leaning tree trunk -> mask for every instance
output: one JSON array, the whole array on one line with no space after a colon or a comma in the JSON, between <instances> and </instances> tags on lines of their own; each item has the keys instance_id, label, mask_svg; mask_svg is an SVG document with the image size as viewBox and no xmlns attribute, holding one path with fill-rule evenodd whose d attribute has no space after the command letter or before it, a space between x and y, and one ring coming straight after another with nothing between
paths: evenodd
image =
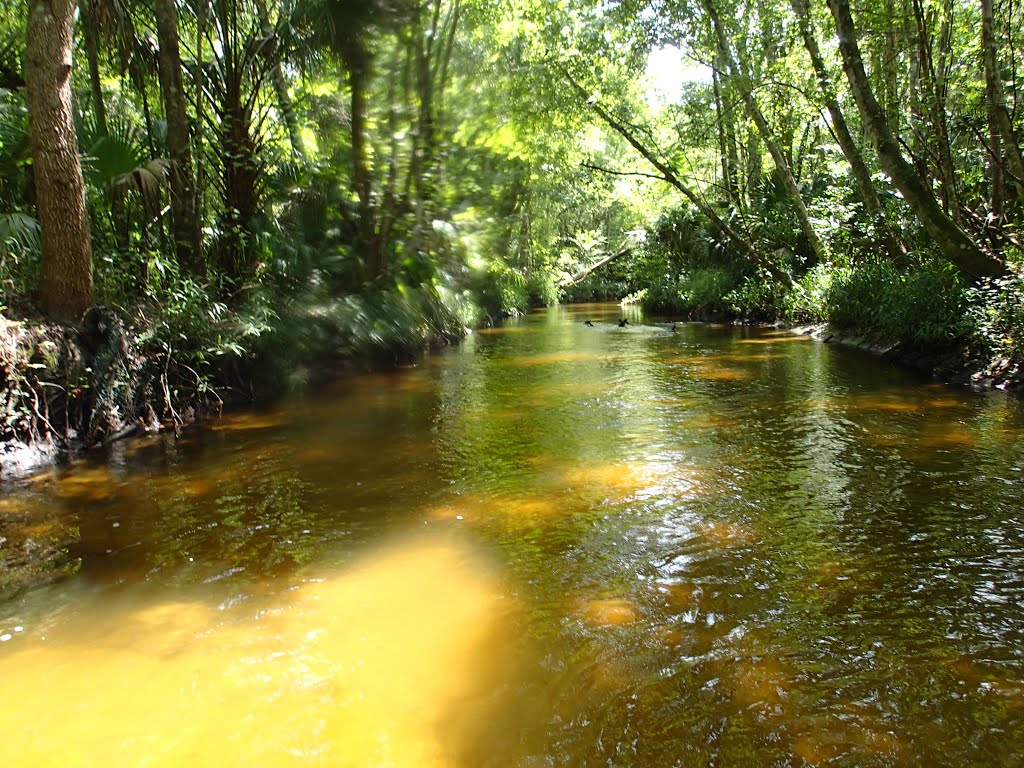
<instances>
[{"instance_id":1,"label":"leaning tree trunk","mask_svg":"<svg viewBox=\"0 0 1024 768\"><path fill-rule=\"evenodd\" d=\"M199 219L182 76L176 9L173 0L154 0L159 44L159 76L167 126L168 145L173 166L170 179L172 221L178 261L183 269L195 275L201 275L205 270L202 258L202 235Z\"/></svg>"},{"instance_id":2,"label":"leaning tree trunk","mask_svg":"<svg viewBox=\"0 0 1024 768\"><path fill-rule=\"evenodd\" d=\"M891 259L903 262L907 253L890 228L868 168L847 124L834 87L812 27L808 4L808 0L791 0L792 7L797 18L802 38L816 76L820 92L832 122L832 130L839 145L850 166L858 194L880 242Z\"/></svg>"},{"instance_id":3,"label":"leaning tree trunk","mask_svg":"<svg viewBox=\"0 0 1024 768\"><path fill-rule=\"evenodd\" d=\"M793 286L792 279L787 273L756 250L750 242L715 211L703 198L681 180L671 167L659 159L651 150L644 146L628 128L612 116L598 104L592 102L591 107L600 118L618 133L661 173L664 180L678 190L736 246L742 256L754 265L763 269L779 282L788 288ZM575 81L571 81L577 90L581 90Z\"/></svg>"},{"instance_id":4,"label":"leaning tree trunk","mask_svg":"<svg viewBox=\"0 0 1024 768\"><path fill-rule=\"evenodd\" d=\"M817 261L823 262L827 260L827 253L823 243L811 223L809 214L792 171L790 163L756 101L753 95L751 82L747 73L742 71L731 51L719 15L710 0L703 0L703 5L711 20L717 37L719 49L730 70L730 74L740 85L740 94L749 115L771 156L787 195L794 208L799 225Z\"/></svg>"},{"instance_id":5,"label":"leaning tree trunk","mask_svg":"<svg viewBox=\"0 0 1024 768\"><path fill-rule=\"evenodd\" d=\"M71 106L72 37L76 0L29 0L25 77L27 90L34 179L37 192L37 211L41 229L42 254L40 267L39 296L42 307L50 318L59 322L77 322L93 302L92 254L84 187Z\"/></svg>"},{"instance_id":6,"label":"leaning tree trunk","mask_svg":"<svg viewBox=\"0 0 1024 768\"><path fill-rule=\"evenodd\" d=\"M983 252L971 238L943 211L925 182L903 156L886 119L871 89L861 56L854 24L848 0L826 0L835 20L844 70L863 122L874 145L884 170L901 193L910 208L946 258L967 274L976 277L1005 275L1006 267L1002 262Z\"/></svg>"}]
</instances>

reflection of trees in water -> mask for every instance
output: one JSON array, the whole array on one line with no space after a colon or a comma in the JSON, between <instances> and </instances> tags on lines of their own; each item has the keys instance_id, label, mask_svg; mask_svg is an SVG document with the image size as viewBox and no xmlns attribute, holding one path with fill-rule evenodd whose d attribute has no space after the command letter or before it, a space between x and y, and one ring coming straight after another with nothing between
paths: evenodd
<instances>
[{"instance_id":1,"label":"reflection of trees in water","mask_svg":"<svg viewBox=\"0 0 1024 768\"><path fill-rule=\"evenodd\" d=\"M450 508L497 537L532 608L520 630L540 659L520 695L543 714L527 736L542 753L568 755L584 764L623 758L638 764L721 763L758 764L792 758L896 763L991 751L996 739L986 720L1012 732L1023 687L1013 683L1013 665L989 662L1024 633L1024 614L1010 598L1024 586L1015 484L977 476L1004 474L1021 450L1007 441L1007 420L979 403L917 387L908 376L889 392L877 376L900 377L818 344L733 344L729 338L758 332L728 330L672 339L686 351L650 349L648 361L609 354L599 365L588 348L577 346L571 359L521 333L459 367L445 369L453 469L463 491ZM690 485L668 484L654 472L628 490L631 468L660 460L678 472L690 467ZM970 704L951 706L947 695L968 681ZM513 346L523 347L531 364L503 365ZM961 724L936 734L934 722ZM604 390L578 386L599 377ZM874 439L888 430L896 441ZM519 505L502 503L513 492Z\"/></svg>"},{"instance_id":2,"label":"reflection of trees in water","mask_svg":"<svg viewBox=\"0 0 1024 768\"><path fill-rule=\"evenodd\" d=\"M187 477L173 471L133 485L114 514L123 514L117 529L111 529L110 514L93 516L103 530L93 529L94 541L114 552L110 562L97 564L99 571L134 572L136 576L188 583L241 574L247 580L283 573L315 558L321 548L322 515L311 484L289 457L286 447L271 443L266 450L244 452Z\"/></svg>"},{"instance_id":3,"label":"reflection of trees in water","mask_svg":"<svg viewBox=\"0 0 1024 768\"><path fill-rule=\"evenodd\" d=\"M69 551L79 539L78 527L67 524L57 512L44 505L32 504L17 494L2 500L0 508L0 600L6 599L19 591L75 573L80 566L80 559L69 555Z\"/></svg>"},{"instance_id":4,"label":"reflection of trees in water","mask_svg":"<svg viewBox=\"0 0 1024 768\"><path fill-rule=\"evenodd\" d=\"M439 364L344 384L340 398L285 419L253 418L204 441L181 442L163 465L151 459L72 475L55 496L59 519L82 527L70 554L82 556L90 577L173 585L216 580L251 591L253 581L294 572L405 523L456 531L499 552L508 574L501 590L528 606L502 628L523 666L516 685L492 694L513 736L463 733L468 765L507 765L509 755L553 755L567 763L709 764L852 760L858 764L936 762L992 751L998 729L1013 733L1024 708L1015 649L1024 641L1024 557L1019 492L1024 455L1017 408L1004 399L960 398L901 380L880 383L865 362L820 345L777 343L753 330L687 328L669 337L583 335L580 324L478 337ZM457 714L442 727L460 729Z\"/></svg>"}]
</instances>

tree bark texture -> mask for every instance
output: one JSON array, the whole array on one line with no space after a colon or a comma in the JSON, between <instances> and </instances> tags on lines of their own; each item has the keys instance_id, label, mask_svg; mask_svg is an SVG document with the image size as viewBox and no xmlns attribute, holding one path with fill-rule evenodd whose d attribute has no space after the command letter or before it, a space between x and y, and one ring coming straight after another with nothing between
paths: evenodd
<instances>
[{"instance_id":1,"label":"tree bark texture","mask_svg":"<svg viewBox=\"0 0 1024 768\"><path fill-rule=\"evenodd\" d=\"M93 301L92 251L81 167L71 105L72 37L76 0L30 0L27 26L26 81L34 178L37 191L37 211L41 229L42 252L40 270L39 296L43 311L56 322L77 323Z\"/></svg>"},{"instance_id":2,"label":"tree bark texture","mask_svg":"<svg viewBox=\"0 0 1024 768\"><path fill-rule=\"evenodd\" d=\"M202 258L202 236L199 218L182 76L176 8L173 0L155 0L155 11L159 44L159 76L165 114L170 158L173 164L170 181L172 222L178 262L182 268L192 274L202 274L205 270Z\"/></svg>"},{"instance_id":3,"label":"tree bark texture","mask_svg":"<svg viewBox=\"0 0 1024 768\"><path fill-rule=\"evenodd\" d=\"M972 277L997 276L1004 274L1007 269L1002 262L984 253L970 237L943 211L925 182L903 156L880 106L876 100L870 86L861 56L855 28L848 0L826 0L835 21L844 70L863 122L874 145L883 168L910 208L947 260Z\"/></svg>"}]
</instances>

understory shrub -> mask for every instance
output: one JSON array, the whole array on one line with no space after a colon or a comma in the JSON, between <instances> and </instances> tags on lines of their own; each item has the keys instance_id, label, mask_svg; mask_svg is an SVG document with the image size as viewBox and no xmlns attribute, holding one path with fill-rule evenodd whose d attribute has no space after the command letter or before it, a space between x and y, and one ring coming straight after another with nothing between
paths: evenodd
<instances>
[{"instance_id":1,"label":"understory shrub","mask_svg":"<svg viewBox=\"0 0 1024 768\"><path fill-rule=\"evenodd\" d=\"M837 327L853 329L868 336L892 342L911 343L927 348L938 348L966 341L972 333L965 319L969 301L967 289L957 271L950 265L934 263L923 264L910 270L901 270L889 261L873 261L835 272L826 292L827 317Z\"/></svg>"},{"instance_id":2,"label":"understory shrub","mask_svg":"<svg viewBox=\"0 0 1024 768\"><path fill-rule=\"evenodd\" d=\"M527 280L527 290L531 306L553 306L559 302L559 287L554 273L544 270L539 270L532 273Z\"/></svg>"},{"instance_id":3,"label":"understory shrub","mask_svg":"<svg viewBox=\"0 0 1024 768\"><path fill-rule=\"evenodd\" d=\"M1020 275L1012 274L1007 276L982 282L968 291L969 308L968 317L975 330L975 338L984 354L991 358L1008 358L1024 362L1024 279Z\"/></svg>"},{"instance_id":4,"label":"understory shrub","mask_svg":"<svg viewBox=\"0 0 1024 768\"><path fill-rule=\"evenodd\" d=\"M737 286L727 293L724 299L733 315L747 322L770 322L778 317L786 295L785 287L777 282L754 276L747 276Z\"/></svg>"},{"instance_id":5,"label":"understory shrub","mask_svg":"<svg viewBox=\"0 0 1024 768\"><path fill-rule=\"evenodd\" d=\"M733 305L727 297L739 283L740 278L729 270L718 268L694 269L675 278L666 278L651 286L642 302L643 309L656 314L674 314L686 317L696 318L732 316L735 311Z\"/></svg>"},{"instance_id":6,"label":"understory shrub","mask_svg":"<svg viewBox=\"0 0 1024 768\"><path fill-rule=\"evenodd\" d=\"M819 264L809 270L796 282L793 289L784 296L781 303L783 317L790 323L818 323L827 321L829 312L828 301L829 290L833 281L845 268L831 265Z\"/></svg>"}]
</instances>

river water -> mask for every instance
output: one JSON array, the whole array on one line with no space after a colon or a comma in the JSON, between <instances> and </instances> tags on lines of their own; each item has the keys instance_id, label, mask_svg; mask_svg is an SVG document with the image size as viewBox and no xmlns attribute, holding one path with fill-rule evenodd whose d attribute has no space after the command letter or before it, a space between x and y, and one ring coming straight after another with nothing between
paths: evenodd
<instances>
[{"instance_id":1,"label":"river water","mask_svg":"<svg viewBox=\"0 0 1024 768\"><path fill-rule=\"evenodd\" d=\"M325 391L271 411L229 416L208 427L116 445L109 454L28 480L0 497L0 550L8 577L31 582L0 605L0 764L7 766L725 766L1019 766L1024 760L1024 409L1015 399L926 383L867 355L769 329L651 324L618 328L615 305L583 305L539 311L401 370L345 378Z\"/></svg>"}]
</instances>

